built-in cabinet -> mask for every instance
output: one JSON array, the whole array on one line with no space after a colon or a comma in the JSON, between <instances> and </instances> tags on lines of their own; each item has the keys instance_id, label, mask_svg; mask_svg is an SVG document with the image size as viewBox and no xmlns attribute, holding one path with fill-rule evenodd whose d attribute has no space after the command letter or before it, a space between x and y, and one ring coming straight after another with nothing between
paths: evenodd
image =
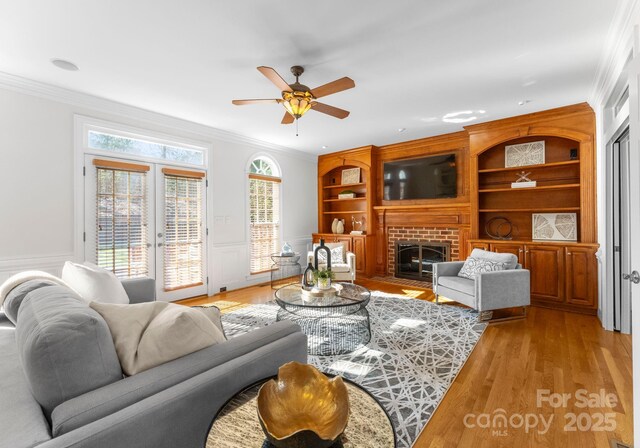
<instances>
[{"instance_id":1,"label":"built-in cabinet","mask_svg":"<svg viewBox=\"0 0 640 448\"><path fill-rule=\"evenodd\" d=\"M498 242L490 242L482 240L469 240L469 252L475 248L501 253L511 253L517 256L520 264L531 272L531 292L532 304L542 306L558 308L589 313L595 313L597 306L597 264L596 253L598 246L594 244L543 243L518 241Z\"/></svg>"},{"instance_id":2,"label":"built-in cabinet","mask_svg":"<svg viewBox=\"0 0 640 448\"><path fill-rule=\"evenodd\" d=\"M313 235L314 242L318 242L321 236L328 242L343 242L349 251L355 252L357 272L359 275L372 276L375 269L375 227L373 210L376 176L373 168L375 157L375 147L369 146L318 156L318 232ZM342 220L344 225L344 234L339 234L332 233L332 224L335 219ZM344 174L345 170L349 170L349 174L356 172L355 176L349 184L344 181L348 178ZM352 198L341 198L340 194L347 192L353 194ZM351 231L362 231L363 235L352 235Z\"/></svg>"},{"instance_id":3,"label":"built-in cabinet","mask_svg":"<svg viewBox=\"0 0 640 448\"><path fill-rule=\"evenodd\" d=\"M523 267L531 272L531 304L593 314L597 313L597 279L596 182L594 143L595 129L595 117L591 108L585 103L562 108L465 127L469 134L470 142L471 230L468 247L515 254ZM575 214L575 232L564 241L540 240L533 232L535 214ZM544 156L533 165L509 166L506 162L506 149L513 145L529 145L544 141ZM521 174L536 182L535 187L513 188L512 183L517 181Z\"/></svg>"}]
</instances>

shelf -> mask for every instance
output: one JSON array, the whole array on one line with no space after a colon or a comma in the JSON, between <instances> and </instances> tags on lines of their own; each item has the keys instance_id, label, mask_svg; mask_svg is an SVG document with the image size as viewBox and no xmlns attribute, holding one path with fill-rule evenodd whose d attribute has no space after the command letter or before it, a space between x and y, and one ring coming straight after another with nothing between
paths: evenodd
<instances>
[{"instance_id":1,"label":"shelf","mask_svg":"<svg viewBox=\"0 0 640 448\"><path fill-rule=\"evenodd\" d=\"M321 213L324 215L331 215L350 214L366 214L366 211L360 210L347 210L345 211L326 211Z\"/></svg>"},{"instance_id":2,"label":"shelf","mask_svg":"<svg viewBox=\"0 0 640 448\"><path fill-rule=\"evenodd\" d=\"M349 189L355 187L364 186L367 184L363 183L356 183L358 184L338 185L334 185L324 186L323 189L331 189L338 188Z\"/></svg>"},{"instance_id":3,"label":"shelf","mask_svg":"<svg viewBox=\"0 0 640 448\"><path fill-rule=\"evenodd\" d=\"M366 201L366 197L356 197L356 198L336 199L337 198L327 199L323 200L323 202L328 203L335 202L339 202L358 201Z\"/></svg>"},{"instance_id":4,"label":"shelf","mask_svg":"<svg viewBox=\"0 0 640 448\"><path fill-rule=\"evenodd\" d=\"M484 213L492 213L515 212L534 212L538 213L551 212L572 212L574 211L579 212L581 207L543 207L541 208L530 208L508 209L503 208L499 209L480 209L479 212Z\"/></svg>"},{"instance_id":5,"label":"shelf","mask_svg":"<svg viewBox=\"0 0 640 448\"><path fill-rule=\"evenodd\" d=\"M515 191L550 190L556 190L571 189L580 188L580 184L562 184L564 185L540 186L525 188L506 188L484 189L478 190L479 193L508 192Z\"/></svg>"},{"instance_id":6,"label":"shelf","mask_svg":"<svg viewBox=\"0 0 640 448\"><path fill-rule=\"evenodd\" d=\"M518 171L532 169L546 168L555 167L559 167L578 164L581 162L578 160L569 160L571 161L555 162L535 165L531 165L518 167L498 168L488 169L482 169L478 170L478 173L490 173L499 172Z\"/></svg>"}]
</instances>

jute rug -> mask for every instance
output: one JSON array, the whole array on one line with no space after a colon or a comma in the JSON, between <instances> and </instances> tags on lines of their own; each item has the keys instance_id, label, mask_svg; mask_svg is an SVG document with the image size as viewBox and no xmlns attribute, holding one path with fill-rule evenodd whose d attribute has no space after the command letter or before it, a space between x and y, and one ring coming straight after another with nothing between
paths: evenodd
<instances>
[{"instance_id":1,"label":"jute rug","mask_svg":"<svg viewBox=\"0 0 640 448\"><path fill-rule=\"evenodd\" d=\"M486 326L477 322L477 312L464 308L445 305L437 305L426 301L390 295L380 292L373 292L369 306L372 340L351 354L332 356L309 356L309 362L322 371L343 376L362 386L375 396L389 414L394 424L399 448L411 447L428 421L475 346ZM227 337L233 337L274 322L279 308L274 302L234 310L223 315L223 323Z\"/></svg>"}]
</instances>

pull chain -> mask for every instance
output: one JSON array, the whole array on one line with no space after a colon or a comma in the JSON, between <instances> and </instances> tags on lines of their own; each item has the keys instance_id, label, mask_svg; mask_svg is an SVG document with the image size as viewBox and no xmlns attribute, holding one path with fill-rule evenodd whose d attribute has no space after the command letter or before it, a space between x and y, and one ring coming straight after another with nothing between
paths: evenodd
<instances>
[{"instance_id":1,"label":"pull chain","mask_svg":"<svg viewBox=\"0 0 640 448\"><path fill-rule=\"evenodd\" d=\"M296 123L296 137L298 137L299 136L298 131L298 121L297 117L295 121Z\"/></svg>"}]
</instances>

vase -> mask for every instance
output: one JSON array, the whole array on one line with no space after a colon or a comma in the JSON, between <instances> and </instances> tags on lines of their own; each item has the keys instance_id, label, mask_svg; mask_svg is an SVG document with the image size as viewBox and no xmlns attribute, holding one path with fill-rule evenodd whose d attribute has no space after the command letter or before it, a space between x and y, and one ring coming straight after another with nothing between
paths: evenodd
<instances>
[{"instance_id":1,"label":"vase","mask_svg":"<svg viewBox=\"0 0 640 448\"><path fill-rule=\"evenodd\" d=\"M317 280L316 287L321 290L331 289L331 279L329 278L318 278Z\"/></svg>"},{"instance_id":2,"label":"vase","mask_svg":"<svg viewBox=\"0 0 640 448\"><path fill-rule=\"evenodd\" d=\"M336 218L334 218L334 219L331 226L332 233L338 233L337 231L339 220Z\"/></svg>"},{"instance_id":3,"label":"vase","mask_svg":"<svg viewBox=\"0 0 640 448\"><path fill-rule=\"evenodd\" d=\"M345 229L344 228L344 220L338 220L336 227L336 231L335 233L339 234L343 234Z\"/></svg>"},{"instance_id":4,"label":"vase","mask_svg":"<svg viewBox=\"0 0 640 448\"><path fill-rule=\"evenodd\" d=\"M311 288L314 283L314 279L313 275L314 271L313 263L309 262L307 267L304 272L302 276L302 284L304 288Z\"/></svg>"}]
</instances>

